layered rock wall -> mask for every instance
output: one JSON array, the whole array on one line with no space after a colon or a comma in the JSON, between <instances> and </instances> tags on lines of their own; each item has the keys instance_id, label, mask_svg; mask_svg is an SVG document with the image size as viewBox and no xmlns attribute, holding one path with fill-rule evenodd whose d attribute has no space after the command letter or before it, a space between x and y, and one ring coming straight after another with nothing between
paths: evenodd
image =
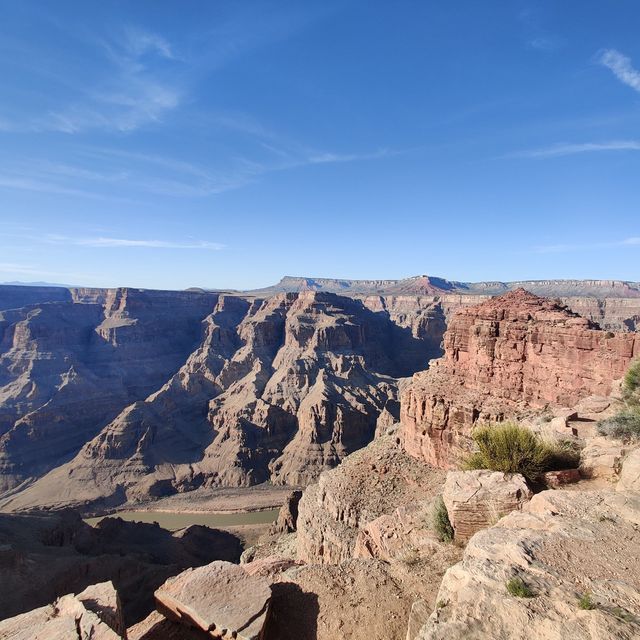
<instances>
[{"instance_id":1,"label":"layered rock wall","mask_svg":"<svg viewBox=\"0 0 640 640\"><path fill-rule=\"evenodd\" d=\"M614 333L601 330L595 324L556 302L540 298L523 290L517 290L475 306L458 311L450 322L444 338L445 356L431 365L430 370L415 375L402 397L401 415L403 444L409 454L445 468L454 466L461 453L468 447L471 428L477 422L499 421L530 408L569 407L588 395L609 395L614 381L622 377L634 357L640 355L640 339L636 333Z\"/></svg>"}]
</instances>

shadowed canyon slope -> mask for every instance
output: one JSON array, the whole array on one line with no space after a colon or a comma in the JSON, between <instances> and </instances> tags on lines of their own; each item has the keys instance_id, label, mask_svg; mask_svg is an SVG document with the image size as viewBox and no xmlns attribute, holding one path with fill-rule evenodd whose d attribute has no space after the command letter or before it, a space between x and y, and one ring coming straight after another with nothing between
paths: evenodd
<instances>
[{"instance_id":1,"label":"shadowed canyon slope","mask_svg":"<svg viewBox=\"0 0 640 640\"><path fill-rule=\"evenodd\" d=\"M214 294L195 294L196 308L162 315L143 299L164 293L124 290L107 294L124 300L115 319L109 304L51 303L4 312L4 431L1 451L7 493L41 471L55 470L14 498L13 504L115 503L208 485L245 485L268 480L285 483L305 482L373 439L378 420L390 422L399 418L398 378L409 376L438 354L445 321L441 309L417 303L396 312L378 300L375 305L329 293L278 294L266 300ZM38 366L44 369L40 385L29 376ZM109 348L94 371L88 363ZM45 329L37 322L44 316L52 316ZM158 364L149 359L155 343ZM154 366L154 376L145 375L144 367ZM148 321L140 315L146 308L152 316ZM118 378L112 372L120 367L123 372Z\"/></svg>"},{"instance_id":2,"label":"shadowed canyon slope","mask_svg":"<svg viewBox=\"0 0 640 640\"><path fill-rule=\"evenodd\" d=\"M456 310L482 301L511 286L500 283L466 284L422 276L402 281L371 282L288 279L261 293L171 292L124 289L69 289L49 287L0 287L0 490L4 509L72 504L101 507L208 486L240 486L266 481L294 484L306 483L372 439L376 430L399 419L399 392L405 378L428 367L429 360L441 355L440 345L449 319ZM633 330L640 316L640 290L634 283L555 281L526 284L562 295L565 304L608 329Z\"/></svg>"}]
</instances>

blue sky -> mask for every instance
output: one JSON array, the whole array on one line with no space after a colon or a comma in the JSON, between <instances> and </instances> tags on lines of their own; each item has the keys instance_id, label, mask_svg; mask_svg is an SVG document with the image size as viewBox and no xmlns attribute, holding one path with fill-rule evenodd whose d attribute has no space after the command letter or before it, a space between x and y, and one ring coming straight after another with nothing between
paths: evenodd
<instances>
[{"instance_id":1,"label":"blue sky","mask_svg":"<svg viewBox=\"0 0 640 640\"><path fill-rule=\"evenodd\" d=\"M284 274L352 278L398 278L424 273L466 281L560 278L607 278L640 280L640 6L636 0L508 1L312 0L63 1L0 0L0 281L48 281L84 285L177 288L192 286L249 288L272 284Z\"/></svg>"}]
</instances>

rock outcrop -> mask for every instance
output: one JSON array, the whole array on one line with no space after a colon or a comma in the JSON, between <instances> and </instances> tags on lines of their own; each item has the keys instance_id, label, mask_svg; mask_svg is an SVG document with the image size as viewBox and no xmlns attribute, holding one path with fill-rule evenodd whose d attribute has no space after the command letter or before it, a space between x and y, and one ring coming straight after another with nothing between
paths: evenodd
<instances>
[{"instance_id":1,"label":"rock outcrop","mask_svg":"<svg viewBox=\"0 0 640 640\"><path fill-rule=\"evenodd\" d=\"M556 302L541 298L520 289L457 312L450 322L444 338L445 355L427 371L415 375L412 384L403 392L401 413L403 446L409 454L445 468L451 468L470 445L469 433L476 422L493 422L517 416L527 410L548 407L570 407L589 395L609 395L614 380L621 378L633 358L640 354L640 341L637 335L607 332Z\"/></svg>"},{"instance_id":2,"label":"rock outcrop","mask_svg":"<svg viewBox=\"0 0 640 640\"><path fill-rule=\"evenodd\" d=\"M531 498L533 494L521 474L510 474L482 470L449 472L444 487L442 497L455 533L455 540L465 543L478 531L494 524L501 518L512 511L521 509Z\"/></svg>"},{"instance_id":3,"label":"rock outcrop","mask_svg":"<svg viewBox=\"0 0 640 640\"><path fill-rule=\"evenodd\" d=\"M619 480L616 486L616 491L633 491L640 492L640 447L635 447L626 457L623 462Z\"/></svg>"},{"instance_id":4,"label":"rock outcrop","mask_svg":"<svg viewBox=\"0 0 640 640\"><path fill-rule=\"evenodd\" d=\"M640 563L637 551L640 546L640 494L624 492L560 491L540 492L522 511L512 513L490 528L477 533L468 543L462 562L447 570L438 594L438 606L416 637L420 640L492 640L496 638L509 638L513 640L560 640L567 637L589 638L593 640L628 640L640 636ZM507 590L508 580L515 580L525 587L531 597L518 597Z\"/></svg>"},{"instance_id":5,"label":"rock outcrop","mask_svg":"<svg viewBox=\"0 0 640 640\"><path fill-rule=\"evenodd\" d=\"M277 519L270 528L270 535L286 534L295 532L297 528L298 510L299 503L302 496L302 490L293 490L287 497L279 511Z\"/></svg>"},{"instance_id":6,"label":"rock outcrop","mask_svg":"<svg viewBox=\"0 0 640 640\"><path fill-rule=\"evenodd\" d=\"M0 583L3 587L0 602L0 619L10 617L47 604L68 593L77 593L95 583L111 580L122 599L122 610L128 625L146 616L154 608L153 591L170 577L189 567L199 566L218 559L238 561L242 545L237 537L227 532L195 526L172 534L156 525L126 522L118 518L105 518L94 528L83 522L76 513L63 512L54 514L26 515L0 514ZM103 598L87 589L84 594L98 604Z\"/></svg>"},{"instance_id":7,"label":"rock outcrop","mask_svg":"<svg viewBox=\"0 0 640 640\"><path fill-rule=\"evenodd\" d=\"M196 569L190 569L170 579L155 592L157 610L167 618L188 626L193 626L205 632L212 638L220 639L257 640L263 637L264 628L268 616L271 597L271 589L267 580L257 575L251 575L240 566L225 562L215 562Z\"/></svg>"},{"instance_id":8,"label":"rock outcrop","mask_svg":"<svg viewBox=\"0 0 640 640\"><path fill-rule=\"evenodd\" d=\"M90 587L82 593L77 595L69 594L58 598L54 603L5 620L0 621L0 638L8 640L121 640L125 635L124 625L118 602L118 595L110 582Z\"/></svg>"},{"instance_id":9,"label":"rock outcrop","mask_svg":"<svg viewBox=\"0 0 640 640\"><path fill-rule=\"evenodd\" d=\"M307 487L300 502L297 529L298 558L304 562L324 564L337 564L355 556L356 544L361 531L369 524L382 516L394 514L395 510L405 506L427 501L439 492L445 477L444 473L406 455L397 444L395 435L381 437L365 448L349 456L337 469L321 474L318 483Z\"/></svg>"}]
</instances>

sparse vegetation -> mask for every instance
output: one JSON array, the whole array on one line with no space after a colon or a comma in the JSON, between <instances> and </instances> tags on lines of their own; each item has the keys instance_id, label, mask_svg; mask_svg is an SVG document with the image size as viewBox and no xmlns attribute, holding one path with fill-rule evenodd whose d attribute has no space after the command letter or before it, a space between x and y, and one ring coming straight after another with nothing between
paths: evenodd
<instances>
[{"instance_id":1,"label":"sparse vegetation","mask_svg":"<svg viewBox=\"0 0 640 640\"><path fill-rule=\"evenodd\" d=\"M596 608L596 605L592 598L590 593L587 592L580 597L578 601L578 605L580 609L585 610L592 610Z\"/></svg>"},{"instance_id":2,"label":"sparse vegetation","mask_svg":"<svg viewBox=\"0 0 640 640\"><path fill-rule=\"evenodd\" d=\"M436 499L436 501L433 512L433 527L440 541L445 542L451 542L454 537L454 530L451 524L446 506L441 496Z\"/></svg>"},{"instance_id":3,"label":"sparse vegetation","mask_svg":"<svg viewBox=\"0 0 640 640\"><path fill-rule=\"evenodd\" d=\"M609 522L614 523L616 522L615 518L612 517L605 514L603 514L598 517L599 522Z\"/></svg>"},{"instance_id":4,"label":"sparse vegetation","mask_svg":"<svg viewBox=\"0 0 640 640\"><path fill-rule=\"evenodd\" d=\"M472 437L478 449L464 461L462 467L467 470L478 469L486 469L508 473L521 473L528 481L537 482L545 471L576 467L580 456L570 443L547 443L530 430L514 423L505 423L493 426L482 426L475 429Z\"/></svg>"},{"instance_id":5,"label":"sparse vegetation","mask_svg":"<svg viewBox=\"0 0 640 640\"><path fill-rule=\"evenodd\" d=\"M635 440L640 439L640 407L632 407L624 410L617 414L598 423L598 432L602 435L616 439L627 440Z\"/></svg>"},{"instance_id":6,"label":"sparse vegetation","mask_svg":"<svg viewBox=\"0 0 640 640\"><path fill-rule=\"evenodd\" d=\"M411 567L418 565L421 561L421 559L417 549L411 549L402 559L402 560L406 566Z\"/></svg>"},{"instance_id":7,"label":"sparse vegetation","mask_svg":"<svg viewBox=\"0 0 640 640\"><path fill-rule=\"evenodd\" d=\"M628 405L636 406L640 405L640 358L631 364L625 375L622 390L623 398Z\"/></svg>"},{"instance_id":8,"label":"sparse vegetation","mask_svg":"<svg viewBox=\"0 0 640 640\"><path fill-rule=\"evenodd\" d=\"M630 613L624 609L620 607L614 607L612 610L613 615L622 620L626 622L631 622L635 620L635 617Z\"/></svg>"},{"instance_id":9,"label":"sparse vegetation","mask_svg":"<svg viewBox=\"0 0 640 640\"><path fill-rule=\"evenodd\" d=\"M535 594L533 592L520 577L515 577L506 582L506 588L508 593L515 597L524 598L529 598L534 597Z\"/></svg>"},{"instance_id":10,"label":"sparse vegetation","mask_svg":"<svg viewBox=\"0 0 640 640\"><path fill-rule=\"evenodd\" d=\"M628 369L623 382L622 394L626 407L617 414L598 423L598 432L602 435L626 441L635 440L640 440L640 360L635 360Z\"/></svg>"}]
</instances>

